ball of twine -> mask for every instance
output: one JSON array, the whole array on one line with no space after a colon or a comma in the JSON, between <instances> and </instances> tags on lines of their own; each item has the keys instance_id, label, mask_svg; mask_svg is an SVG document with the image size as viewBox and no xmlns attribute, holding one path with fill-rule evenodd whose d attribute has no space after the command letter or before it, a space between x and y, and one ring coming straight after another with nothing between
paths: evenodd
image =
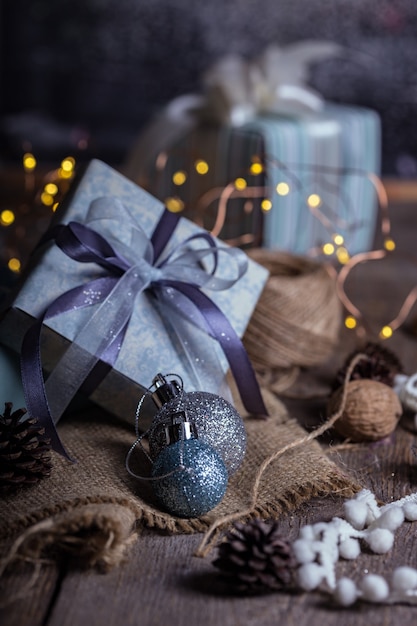
<instances>
[{"instance_id":1,"label":"ball of twine","mask_svg":"<svg viewBox=\"0 0 417 626\"><path fill-rule=\"evenodd\" d=\"M258 302L247 329L243 341L251 361L256 369L307 367L322 363L330 356L335 349L338 341L341 318L341 305L336 290L334 278L323 264L313 260L281 251L258 248L247 251L248 255L254 260L268 269L270 276Z\"/></svg>"},{"instance_id":2,"label":"ball of twine","mask_svg":"<svg viewBox=\"0 0 417 626\"><path fill-rule=\"evenodd\" d=\"M401 402L393 389L384 383L375 380L365 379L359 379L346 382L346 389L340 388L336 390L329 400L327 408L328 415L332 414L339 409L343 395L346 395L345 405L341 415L334 425L334 429L341 435L355 442L376 441L389 436L395 429L402 414Z\"/></svg>"}]
</instances>

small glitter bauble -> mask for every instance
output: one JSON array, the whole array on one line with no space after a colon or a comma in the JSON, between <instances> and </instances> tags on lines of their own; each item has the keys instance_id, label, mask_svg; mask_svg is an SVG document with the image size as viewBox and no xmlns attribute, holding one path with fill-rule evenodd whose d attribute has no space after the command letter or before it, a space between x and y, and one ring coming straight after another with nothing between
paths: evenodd
<instances>
[{"instance_id":1,"label":"small glitter bauble","mask_svg":"<svg viewBox=\"0 0 417 626\"><path fill-rule=\"evenodd\" d=\"M170 400L159 409L153 420L148 433L150 451L150 455L153 460L157 458L162 450L167 445L164 430L164 424L168 422L172 414L178 411L185 411L191 421L195 424L199 440L213 447L223 459L230 477L235 472L242 462L245 454L246 446L246 432L242 418L233 406L222 397L208 392L195 391L184 393Z\"/></svg>"},{"instance_id":2,"label":"small glitter bauble","mask_svg":"<svg viewBox=\"0 0 417 626\"><path fill-rule=\"evenodd\" d=\"M227 488L228 476L227 470L219 454L210 446L197 439L189 439L169 445L161 451L152 468L152 477L159 479L154 481L154 492L164 509L176 516L189 518L201 516L215 507L222 499Z\"/></svg>"}]
</instances>

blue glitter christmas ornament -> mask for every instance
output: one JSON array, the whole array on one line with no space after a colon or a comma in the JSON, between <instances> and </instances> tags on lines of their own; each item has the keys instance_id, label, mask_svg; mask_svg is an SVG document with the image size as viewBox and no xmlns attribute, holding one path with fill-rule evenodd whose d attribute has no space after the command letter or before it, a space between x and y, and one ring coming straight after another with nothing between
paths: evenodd
<instances>
[{"instance_id":1,"label":"blue glitter christmas ornament","mask_svg":"<svg viewBox=\"0 0 417 626\"><path fill-rule=\"evenodd\" d=\"M228 478L242 461L246 443L246 435L242 419L232 405L214 394L199 392L184 393L181 378L173 374L174 379L169 380L159 373L155 378L152 385L141 399L136 412L136 431L137 439L128 452L126 459L126 468L131 475L141 480L151 480L155 495L162 507L173 515L180 517L197 517L205 514L215 507L222 499L227 489ZM147 393L150 393L156 405L159 409L148 432L140 434L138 424L140 410ZM138 476L130 467L130 458L138 443L152 464L151 477ZM145 436L149 438L150 456L140 442Z\"/></svg>"},{"instance_id":2,"label":"blue glitter christmas ornament","mask_svg":"<svg viewBox=\"0 0 417 626\"><path fill-rule=\"evenodd\" d=\"M173 515L187 518L201 516L208 512L221 501L227 488L228 474L224 463L220 456L212 447L197 439L188 439L175 442L162 450L154 463L152 470L152 478L156 479L154 483L154 492L162 507Z\"/></svg>"}]
</instances>

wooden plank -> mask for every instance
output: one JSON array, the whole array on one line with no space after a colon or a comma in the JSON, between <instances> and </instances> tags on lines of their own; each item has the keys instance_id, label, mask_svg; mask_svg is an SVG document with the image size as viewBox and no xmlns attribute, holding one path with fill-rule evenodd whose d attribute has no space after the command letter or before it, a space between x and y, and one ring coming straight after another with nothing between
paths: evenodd
<instances>
[{"instance_id":1,"label":"wooden plank","mask_svg":"<svg viewBox=\"0 0 417 626\"><path fill-rule=\"evenodd\" d=\"M4 626L42 626L47 622L49 611L60 586L60 574L59 569L54 563L42 566L38 573L32 565L23 564L16 569L6 571L0 581L0 623Z\"/></svg>"}]
</instances>

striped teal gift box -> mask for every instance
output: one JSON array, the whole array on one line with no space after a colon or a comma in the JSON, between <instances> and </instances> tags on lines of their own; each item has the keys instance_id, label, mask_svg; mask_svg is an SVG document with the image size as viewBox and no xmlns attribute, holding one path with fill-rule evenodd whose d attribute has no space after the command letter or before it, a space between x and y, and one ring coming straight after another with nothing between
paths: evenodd
<instances>
[{"instance_id":1,"label":"striped teal gift box","mask_svg":"<svg viewBox=\"0 0 417 626\"><path fill-rule=\"evenodd\" d=\"M214 230L215 235L235 245L258 245L304 254L321 252L324 246L331 246L335 239L352 255L372 247L378 208L377 197L371 179L380 172L380 120L375 112L365 108L327 103L321 112L297 117L270 115L260 115L240 127L199 124L189 129L173 142L162 149L151 163L140 162L135 166L133 177L174 211L183 211L185 216L210 230Z\"/></svg>"}]
</instances>

